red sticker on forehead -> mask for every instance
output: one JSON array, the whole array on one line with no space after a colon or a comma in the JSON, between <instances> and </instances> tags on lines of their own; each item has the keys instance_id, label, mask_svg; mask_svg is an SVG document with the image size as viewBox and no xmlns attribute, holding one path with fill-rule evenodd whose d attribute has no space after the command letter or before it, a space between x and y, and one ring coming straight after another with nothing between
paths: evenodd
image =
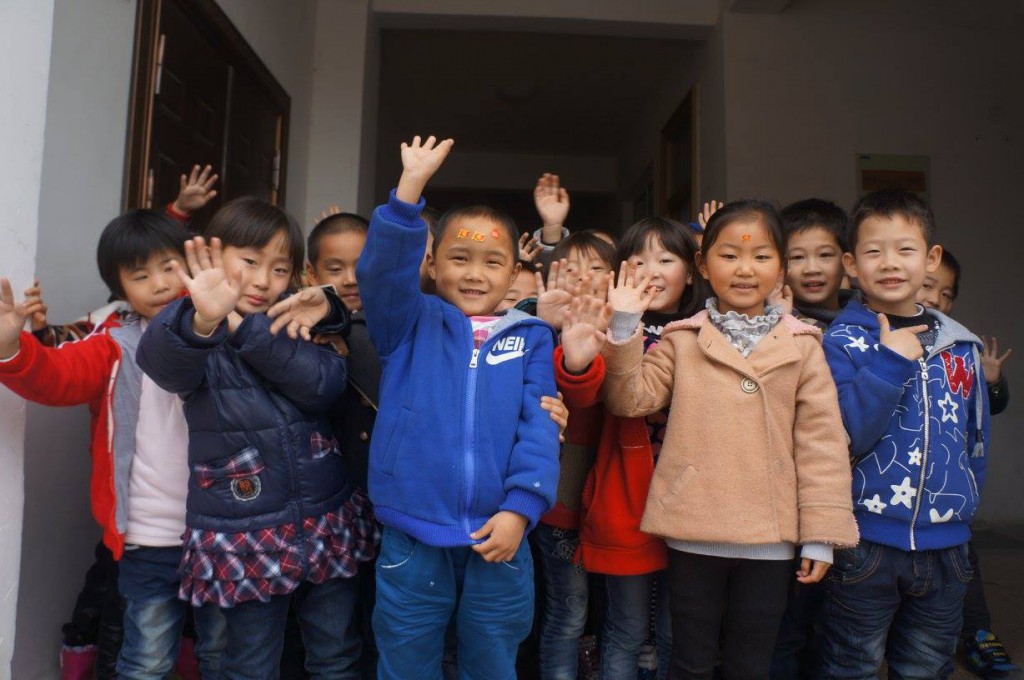
<instances>
[{"instance_id":1,"label":"red sticker on forehead","mask_svg":"<svg viewBox=\"0 0 1024 680\"><path fill-rule=\"evenodd\" d=\"M752 237L750 234L744 234L742 235L742 239L745 243L746 242L750 241Z\"/></svg>"},{"instance_id":2,"label":"red sticker on forehead","mask_svg":"<svg viewBox=\"0 0 1024 680\"><path fill-rule=\"evenodd\" d=\"M496 240L500 238L500 233L498 229L494 228L491 233L491 237Z\"/></svg>"}]
</instances>

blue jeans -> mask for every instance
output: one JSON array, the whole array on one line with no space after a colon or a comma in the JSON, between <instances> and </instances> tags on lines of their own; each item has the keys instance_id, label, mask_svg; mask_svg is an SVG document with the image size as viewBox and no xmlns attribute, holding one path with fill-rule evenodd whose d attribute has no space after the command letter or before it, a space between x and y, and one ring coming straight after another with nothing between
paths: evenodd
<instances>
[{"instance_id":1,"label":"blue jeans","mask_svg":"<svg viewBox=\"0 0 1024 680\"><path fill-rule=\"evenodd\" d=\"M182 552L181 547L142 547L128 546L119 564L118 588L126 600L123 641L117 663L118 677L124 680L161 680L169 675L174 668L178 654L187 604L178 599L180 580L178 568ZM206 606L194 609L197 639L196 651L204 680L220 679L221 656L225 645L225 621L217 607Z\"/></svg>"},{"instance_id":2,"label":"blue jeans","mask_svg":"<svg viewBox=\"0 0 1024 680\"><path fill-rule=\"evenodd\" d=\"M587 618L588 604L588 576L581 566L573 564L572 560L578 541L578 531L560 529L544 524L538 524L534 533L534 539L541 555L544 593L544 607L540 630L540 680L576 680L578 672L579 652L579 640L583 634Z\"/></svg>"},{"instance_id":3,"label":"blue jeans","mask_svg":"<svg viewBox=\"0 0 1024 680\"><path fill-rule=\"evenodd\" d=\"M667 676L671 655L671 621L668 603L669 597L667 580L664 571L636 576L606 576L607 611L602 640L602 680L633 680L637 677L639 655L644 642L650 638L652 614L652 589L657 590L654 605L655 637L658 660L657 679L664 680Z\"/></svg>"},{"instance_id":4,"label":"blue jeans","mask_svg":"<svg viewBox=\"0 0 1024 680\"><path fill-rule=\"evenodd\" d=\"M949 548L910 552L862 540L856 548L836 551L827 586L828 596L823 627L821 677L860 680L875 679L883 658L888 662L889 677L898 680L915 678L948 679L953 671L953 659L961 626L963 600L971 574L966 544Z\"/></svg>"},{"instance_id":5,"label":"blue jeans","mask_svg":"<svg viewBox=\"0 0 1024 680\"><path fill-rule=\"evenodd\" d=\"M443 548L427 545L396 529L385 527L377 564L377 600L373 616L373 625L379 653L378 676L381 680L440 680L446 630L455 610L459 678L476 680L514 680L518 645L530 633L534 604L533 564L528 543L524 537L514 558L506 563L488 563L468 546Z\"/></svg>"},{"instance_id":6,"label":"blue jeans","mask_svg":"<svg viewBox=\"0 0 1024 680\"><path fill-rule=\"evenodd\" d=\"M359 582L353 577L330 579L320 584L305 582L291 595L272 596L268 602L250 601L222 610L227 622L227 642L222 665L223 679L228 680L273 680L279 677L285 627L289 611L289 602L293 597L306 655L305 668L310 677L316 680L359 679L362 643L357 631L356 618Z\"/></svg>"}]
</instances>

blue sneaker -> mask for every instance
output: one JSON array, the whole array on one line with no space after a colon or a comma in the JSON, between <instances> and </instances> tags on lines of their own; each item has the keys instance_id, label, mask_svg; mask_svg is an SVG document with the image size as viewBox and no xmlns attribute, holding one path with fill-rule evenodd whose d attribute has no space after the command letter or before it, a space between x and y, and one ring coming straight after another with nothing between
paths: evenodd
<instances>
[{"instance_id":1,"label":"blue sneaker","mask_svg":"<svg viewBox=\"0 0 1024 680\"><path fill-rule=\"evenodd\" d=\"M990 631L978 630L973 637L964 638L964 650L966 657L966 666L969 671L982 678L1008 678L1013 671L1020 670L1012 661L1002 642Z\"/></svg>"}]
</instances>

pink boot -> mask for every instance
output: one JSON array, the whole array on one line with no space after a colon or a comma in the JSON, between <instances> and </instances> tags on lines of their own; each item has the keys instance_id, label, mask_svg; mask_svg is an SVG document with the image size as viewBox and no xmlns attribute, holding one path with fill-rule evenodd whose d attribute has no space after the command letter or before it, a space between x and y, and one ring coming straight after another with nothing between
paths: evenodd
<instances>
[{"instance_id":1,"label":"pink boot","mask_svg":"<svg viewBox=\"0 0 1024 680\"><path fill-rule=\"evenodd\" d=\"M91 680L94 676L95 666L98 649L96 645L73 647L62 645L60 653L61 680Z\"/></svg>"}]
</instances>

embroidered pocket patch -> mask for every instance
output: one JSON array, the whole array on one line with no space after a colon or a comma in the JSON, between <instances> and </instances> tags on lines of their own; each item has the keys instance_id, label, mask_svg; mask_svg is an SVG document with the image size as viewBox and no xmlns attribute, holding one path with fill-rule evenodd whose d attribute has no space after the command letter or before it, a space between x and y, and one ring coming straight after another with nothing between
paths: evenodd
<instances>
[{"instance_id":1,"label":"embroidered pocket patch","mask_svg":"<svg viewBox=\"0 0 1024 680\"><path fill-rule=\"evenodd\" d=\"M254 475L244 477L232 480L230 485L231 491L235 499L245 502L253 500L259 496L261 492L261 483L259 478Z\"/></svg>"}]
</instances>

